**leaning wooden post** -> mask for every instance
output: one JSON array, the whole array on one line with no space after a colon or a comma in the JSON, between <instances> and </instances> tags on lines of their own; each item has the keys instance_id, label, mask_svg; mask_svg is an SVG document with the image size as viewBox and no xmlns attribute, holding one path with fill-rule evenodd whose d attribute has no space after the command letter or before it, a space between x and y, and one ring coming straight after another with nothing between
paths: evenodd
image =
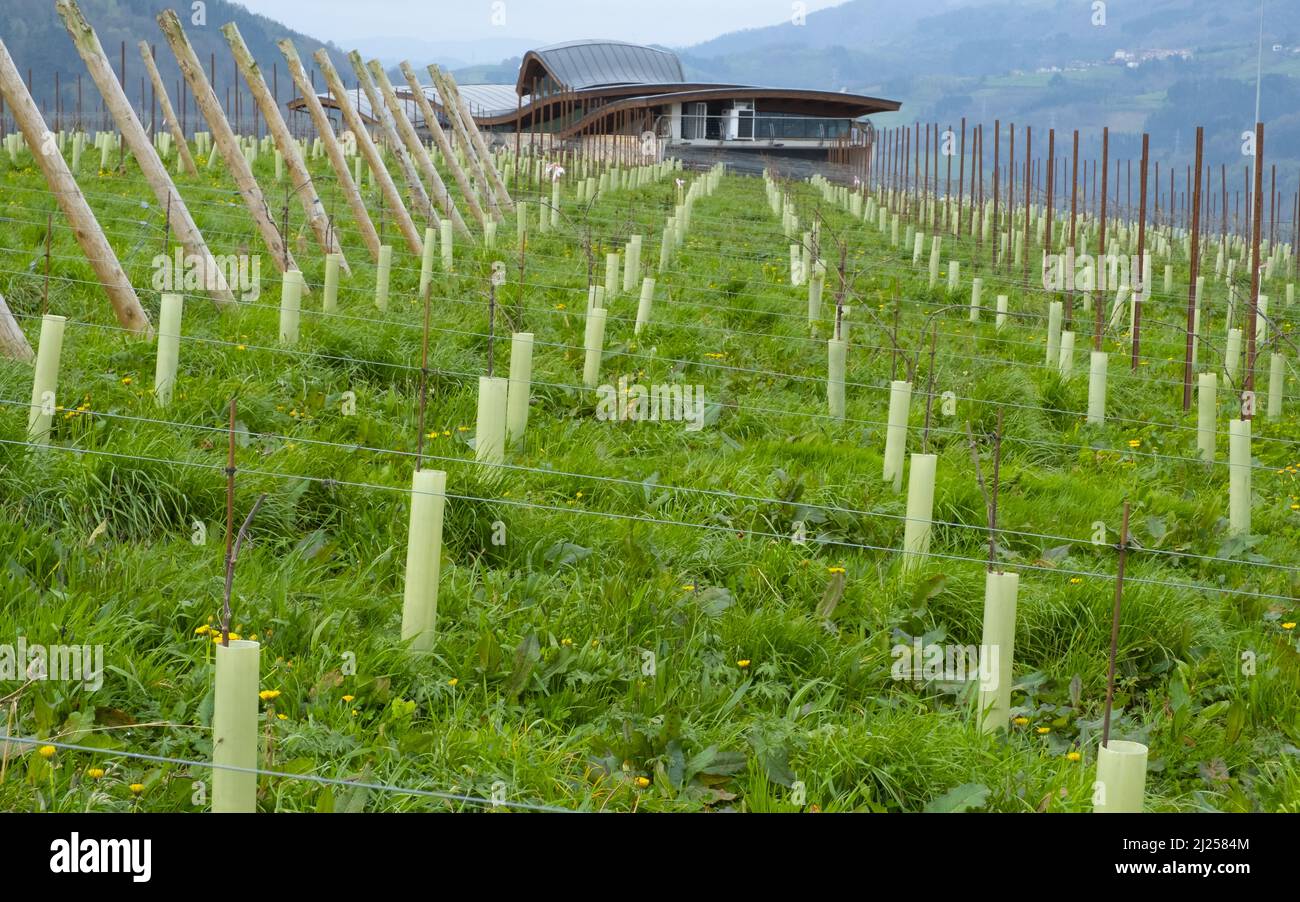
<instances>
[{"instance_id":1,"label":"leaning wooden post","mask_svg":"<svg viewBox=\"0 0 1300 902\"><path fill-rule=\"evenodd\" d=\"M398 99L391 83L378 60L372 60L368 65L370 74L388 109L390 118L411 157L429 183L440 207L459 232L468 237L472 236L445 184L429 156L428 152Z\"/></svg>"},{"instance_id":2,"label":"leaning wooden post","mask_svg":"<svg viewBox=\"0 0 1300 902\"><path fill-rule=\"evenodd\" d=\"M429 64L428 70L440 97L445 115L464 151L465 158L473 170L490 201L494 217L500 217L499 203L500 199L495 192L495 183L490 179L489 172L496 174L490 159L481 159L478 146L471 137L471 132L477 132L471 118L467 124L463 115L459 97L447 74L434 64Z\"/></svg>"},{"instance_id":3,"label":"leaning wooden post","mask_svg":"<svg viewBox=\"0 0 1300 902\"><path fill-rule=\"evenodd\" d=\"M53 138L27 88L4 43L0 40L0 95L8 102L16 123L26 139L28 146L38 151L34 158L62 211L70 223L80 246L99 282L103 285L120 324L124 329L152 337L153 330L138 297L80 190L61 153L43 151Z\"/></svg>"},{"instance_id":4,"label":"leaning wooden post","mask_svg":"<svg viewBox=\"0 0 1300 902\"><path fill-rule=\"evenodd\" d=\"M57 0L56 8L115 122L155 196L160 208L167 212L168 220L188 254L195 260L201 285L208 289L218 309L231 309L237 304L221 268L216 262L165 166L138 119L115 74L96 33L84 17L74 0Z\"/></svg>"},{"instance_id":5,"label":"leaning wooden post","mask_svg":"<svg viewBox=\"0 0 1300 902\"><path fill-rule=\"evenodd\" d=\"M437 220L428 194L397 130L397 125L380 95L360 54L354 50L347 56L359 85L365 93L373 115L384 138L405 178L411 199L420 214L431 224Z\"/></svg>"},{"instance_id":6,"label":"leaning wooden post","mask_svg":"<svg viewBox=\"0 0 1300 902\"><path fill-rule=\"evenodd\" d=\"M276 44L286 60L288 70L309 113L361 235L373 262L378 260L380 241L343 151L334 134L332 125L319 100L307 76L295 47L287 37Z\"/></svg>"},{"instance_id":7,"label":"leaning wooden post","mask_svg":"<svg viewBox=\"0 0 1300 902\"><path fill-rule=\"evenodd\" d=\"M230 125L174 10L166 9L156 17L199 108L212 131L214 141L228 167L263 241L280 272L299 269L269 212L269 207L248 163L238 139Z\"/></svg>"},{"instance_id":8,"label":"leaning wooden post","mask_svg":"<svg viewBox=\"0 0 1300 902\"><path fill-rule=\"evenodd\" d=\"M141 40L138 45L143 60L151 81L154 93L158 100L163 114L164 121L177 147L183 169L187 175L194 177L198 175L198 170L179 120L177 118L168 93L155 63L150 43Z\"/></svg>"},{"instance_id":9,"label":"leaning wooden post","mask_svg":"<svg viewBox=\"0 0 1300 902\"><path fill-rule=\"evenodd\" d=\"M448 111L448 118L455 123L455 118L451 116L451 111L459 111L462 137L468 136L468 143L471 150L477 150L482 169L496 194L497 202L508 211L513 211L514 204L501 177L492 161L490 153L474 120L467 104L460 95L458 87L453 76L443 72L435 66L430 66L430 72L437 83L440 76L453 100L451 109L443 105Z\"/></svg>"},{"instance_id":10,"label":"leaning wooden post","mask_svg":"<svg viewBox=\"0 0 1300 902\"><path fill-rule=\"evenodd\" d=\"M32 362L35 355L25 335L16 322L2 294L0 294L0 356L23 362Z\"/></svg>"},{"instance_id":11,"label":"leaning wooden post","mask_svg":"<svg viewBox=\"0 0 1300 902\"><path fill-rule=\"evenodd\" d=\"M269 130L288 170L294 192L298 197L308 222L324 254L339 254L342 271L349 275L351 271L337 239L337 231L333 229L306 165L302 158L299 144L290 133L279 111L278 103L273 97L236 25L232 22L222 27L221 31L227 41L236 64L250 90L256 105L263 115Z\"/></svg>"},{"instance_id":12,"label":"leaning wooden post","mask_svg":"<svg viewBox=\"0 0 1300 902\"><path fill-rule=\"evenodd\" d=\"M485 227L487 220L478 198L463 169L457 160L450 144L434 110L409 63L403 60L400 65L401 70L408 83L416 103L460 191L472 214L481 227Z\"/></svg>"},{"instance_id":13,"label":"leaning wooden post","mask_svg":"<svg viewBox=\"0 0 1300 902\"><path fill-rule=\"evenodd\" d=\"M386 206L391 211L411 253L418 255L422 252L422 238L368 130L350 99L347 91L327 52L322 48L315 53L313 57L343 115L345 123L354 136L359 150L365 160L369 171L373 176ZM378 261L379 250L377 246L372 249L372 256ZM376 234L376 241L383 244Z\"/></svg>"}]
</instances>

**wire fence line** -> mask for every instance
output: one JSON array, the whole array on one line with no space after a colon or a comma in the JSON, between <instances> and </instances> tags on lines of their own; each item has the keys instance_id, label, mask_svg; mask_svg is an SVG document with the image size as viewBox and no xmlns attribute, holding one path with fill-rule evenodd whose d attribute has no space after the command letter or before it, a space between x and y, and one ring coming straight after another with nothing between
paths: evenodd
<instances>
[{"instance_id":1,"label":"wire fence line","mask_svg":"<svg viewBox=\"0 0 1300 902\"><path fill-rule=\"evenodd\" d=\"M739 366L718 362L658 356L624 349L620 354L631 359L695 367L706 370L824 385L827 377ZM208 338L181 334L180 340L316 358L413 371L420 371L419 366L355 357L342 357L280 346L252 345L242 342ZM1084 417L1087 412L951 393L954 400L979 405L1031 411L1054 416ZM1199 426L1106 415L1108 421L1145 427L1199 433ZM890 385L845 380L844 385L848 388L889 393ZM430 332L474 338L488 338L490 333L431 327ZM535 345L573 352L586 352L586 347L558 342L534 341ZM306 312L311 316L340 317L347 320L374 324L374 320L353 315L319 311ZM73 320L72 325L129 333L128 329L113 325ZM1254 436L1257 441L1293 446L1300 445L1300 441L1278 436ZM733 402L715 402L730 408L769 414L776 411ZM786 409L780 412L786 415L834 419L828 414ZM546 383L535 380L536 384L587 392L587 387L569 383ZM388 319L383 324L411 330L422 328L416 324ZM998 364L1009 363L1002 358L974 357L966 356L961 359ZM478 375L435 369L439 374L470 378ZM244 303L248 307L278 311L278 306ZM1120 373L1121 377L1128 377L1140 382L1161 381ZM880 422L859 419L848 421L868 425L886 425ZM17 313L14 318L37 320L39 315ZM890 351L888 347L865 345L863 350ZM1165 459L1193 461L1197 459L1165 456ZM1219 437L1231 434L1216 428L1213 433ZM61 279L97 285L93 280ZM1167 380L1165 384L1181 386L1182 381ZM931 427L937 434L947 431L940 427ZM1223 466L1227 462L1213 461L1208 463ZM1057 445L1064 448L1074 448L1082 446ZM627 318L613 317L626 323ZM1050 370L1054 367L1037 365ZM0 269L0 273L13 271Z\"/></svg>"},{"instance_id":2,"label":"wire fence line","mask_svg":"<svg viewBox=\"0 0 1300 902\"><path fill-rule=\"evenodd\" d=\"M656 526L673 527L736 535L740 538L763 538L792 542L792 535L725 524L702 523L525 501L501 497L489 497L443 492L437 496L449 499L538 510L574 516L588 516ZM804 543L846 549L974 564L987 567L989 563L987 556L974 557L937 551L914 551L888 546L822 537L811 537ZM0 438L0 444L47 450L52 449L72 454L115 458L226 472L225 463L206 463L43 444ZM306 481L335 487L340 486L385 492L408 496L431 494L407 487L344 480L299 473L285 473L257 468L240 467L239 473L277 479ZM1295 601L1295 596L1130 576L1126 576L1127 583L1270 600ZM998 561L999 568L1113 581L1114 574L1107 571L1080 570L1008 560ZM1241 562L1223 558L1206 559L1255 566L1255 562ZM1129 548L1130 555L1151 551L1134 545ZM1276 569L1289 570L1284 565L1277 565Z\"/></svg>"},{"instance_id":3,"label":"wire fence line","mask_svg":"<svg viewBox=\"0 0 1300 902\"><path fill-rule=\"evenodd\" d=\"M571 810L537 803L501 801L440 791L408 788L386 784L290 773L256 768L241 768L179 758L132 752L122 752L28 737L3 737L8 741L29 745L52 745L61 749L200 768L224 767L229 770L276 778L299 780L318 784L368 789L481 806L512 807L530 810L559 812ZM518 500L446 493L444 497L470 502L506 505L569 515L594 516L664 527L698 529L720 533L737 532L733 526L559 506ZM654 488L672 492L692 493L725 499L787 505L862 516L880 517L903 522L908 520L907 516L828 505L821 505L688 487L656 485ZM647 355L629 354L632 358L642 358L664 363L688 364L722 372L780 378L801 382L822 383L824 378L759 369ZM352 444L263 433L259 437L344 449L455 463L483 465L459 458L359 446ZM1237 589L1129 576L1128 582L1166 588L1274 600L1294 601L1294 597ZM240 468L241 473L277 479L298 479L369 490L415 494L411 488L338 480L304 474L285 473L253 468ZM1158 549L1133 548L1130 553L1190 559L1209 563L1258 567L1290 573L1300 572L1300 568L1277 564L1245 562L1236 559ZM72 454L90 454L217 470L225 467L193 461L170 460L118 454L90 449L4 440L5 445L19 445L31 448L52 448ZM1005 569L1043 572L1086 578L1112 580L1114 575L1109 572L1052 567L1004 560L998 564ZM567 473L540 468L503 464L491 464L502 469L552 476L587 479L640 488L643 482L591 474ZM223 432L219 427L127 415L91 411L87 415L149 424L173 429L178 428ZM905 556L911 553L900 549L869 544L825 539L810 539L811 544ZM1062 415L1083 416L1082 412L1074 412L1026 404L1002 403L986 399L958 398L963 401ZM998 528L997 533L1003 535L1057 541L1080 545L1096 545L1089 540ZM987 566L987 559L941 552L929 552L924 555L939 560ZM1004 441L1061 449L1081 449L1085 446L1008 437ZM421 367L344 357L327 357L331 359L417 371ZM733 409L798 416L829 416L800 411L773 411L769 409L735 404ZM987 527L961 523L927 520L932 525L985 532ZM742 536L790 540L787 534L743 529ZM1131 455L1174 461L1203 463L1198 459L1143 452ZM1195 428L1180 424L1159 424L1144 420L1108 419L1173 429L1190 430ZM303 311L312 315L340 317L347 321L374 321L363 317L319 311ZM310 357L328 356L285 348L248 346L259 350L299 354ZM584 288L538 283L536 288L577 293L584 292ZM486 337L486 333L439 328L438 333L468 337ZM182 335L185 339L217 346L231 346L239 343ZM915 272L901 262L895 266L881 267L881 274ZM541 346L570 351L584 349L577 346L554 342L538 342ZM693 305L697 309L727 310L733 313L768 313L755 310L737 310L722 306L710 308ZM439 374L468 379L476 378L478 374L436 370ZM569 384L538 382L541 386L582 390L583 387ZM1007 363L998 357L962 357L975 361ZM935 434L960 435L960 430L934 427ZM26 402L0 399L0 405L31 407ZM879 385L852 382L845 385L857 388L880 389ZM1300 442L1271 437L1263 439L1285 445L1296 445ZM1012 314L1030 319L1045 319L1044 313ZM883 421L849 420L856 424L884 426ZM271 305L251 303L245 306L263 309L278 309ZM413 329L418 327L413 324L389 320L391 324ZM442 296L441 300L467 304L475 302ZM417 269L400 267L394 271L402 274L413 274ZM803 318L801 314L777 314L792 320ZM1020 365L1051 369L1045 365L1014 362ZM1006 343L1032 346L1031 342L1016 342L1007 338ZM348 288L349 293L361 295L363 288ZM880 351L889 349L867 345L863 349ZM1026 283L1026 291L1055 292L1033 288ZM1275 468L1252 464L1253 469L1266 470ZM725 255L737 259L753 260L741 255ZM667 275L687 275L681 271L670 271ZM731 333L727 334L762 335L767 333ZM919 302L929 306L939 306L936 302ZM0 251L19 252L12 248L0 248ZM945 337L966 337L943 332ZM96 284L89 280L66 280ZM64 260L80 259L75 257L60 257ZM629 318L613 318L627 323ZM77 323L98 328L97 324ZM558 254L550 259L560 260ZM1157 383L1161 380L1142 380ZM811 342L816 339L798 339Z\"/></svg>"},{"instance_id":4,"label":"wire fence line","mask_svg":"<svg viewBox=\"0 0 1300 902\"><path fill-rule=\"evenodd\" d=\"M312 774L300 774L261 768L250 768L207 761L82 745L53 739L8 735L0 731L0 746L9 743L34 747L48 746L62 750L115 758L120 758L202 769L216 770L304 782L324 786L366 790L475 805L487 808L504 808L553 813L572 813L576 810L541 803L487 798L439 790L430 790L355 779L333 778Z\"/></svg>"},{"instance_id":5,"label":"wire fence line","mask_svg":"<svg viewBox=\"0 0 1300 902\"><path fill-rule=\"evenodd\" d=\"M1030 279L1022 281L1014 272L1000 273L995 271L991 274L1003 283L1018 289L1023 293L1034 293L1055 297L1063 292ZM877 259L872 261L871 274L890 276L915 273L915 268L900 260L896 262ZM719 248L710 250L711 256L745 262L755 262L754 254L734 254ZM1186 294L1180 289L1170 296L1153 286L1146 286L1143 291L1153 299L1169 298L1181 302ZM133 218L118 217L113 220L126 223L135 228L150 227L160 232L163 225ZM224 232L208 228L204 233L247 241L252 231ZM532 262L538 259L563 263L568 260L555 253L549 256L533 251L527 259ZM419 268L402 266L398 257L391 270L395 274L415 274L419 272ZM689 287L692 293L723 293L723 289L694 285ZM242 217L242 213L231 210L231 204L217 204L224 217ZM610 238L600 238L601 243L607 240L617 245L623 242L633 233L629 232ZM538 287L545 287L560 290L583 291L587 289L539 283ZM784 250L772 252L768 259L785 264ZM671 268L661 272L662 275L691 276L695 275ZM113 195L91 195L110 198L115 201L129 203L134 209L136 202ZM44 227L47 223L37 220L13 220L34 226ZM775 238L775 232L764 229L761 237L768 239ZM1098 293L1103 295L1106 290L1098 288L1090 292L1079 289L1078 294ZM57 221L56 228L71 228L65 222ZM1154 260L1157 256L1153 250L1148 250L1147 256ZM728 234L735 235L738 230L728 227ZM805 246L804 238L797 242L801 248ZM567 272L562 267L549 272ZM898 253L905 254L907 249L899 249ZM692 214L693 221L697 220L697 214ZM968 250L974 250L977 246L973 244ZM21 209L33 210L37 208L25 207ZM960 241L952 241L960 247ZM718 220L724 225L727 220ZM1026 316L1037 314L1021 313ZM548 272L544 267L541 272Z\"/></svg>"},{"instance_id":6,"label":"wire fence line","mask_svg":"<svg viewBox=\"0 0 1300 902\"><path fill-rule=\"evenodd\" d=\"M606 483L644 490L646 482L625 478L456 457L288 435L263 432L249 435L259 439L288 442L353 452L357 451L422 461L433 461L558 478L586 480L595 483ZM986 535L988 528L986 524L970 524L931 518L915 518L880 510L870 510L801 500L795 501L764 496L655 482L652 487L658 491L699 495L723 500L760 503L781 507L837 513L891 520L902 523L921 522L952 529L964 529ZM1168 549L1134 547L1134 551L1150 555L1226 564L1239 564L1300 574L1300 567L1268 562L1247 562L1236 559ZM169 429L187 429L224 435L229 431L222 427L107 412L85 411L79 415L163 426ZM999 536L1060 542L1069 545L1097 546L1091 538L1034 532L1000 526L995 530ZM30 403L0 398L0 405L14 407L30 407ZM495 503L516 503L504 498L473 499ZM73 453L89 452L89 449L70 448ZM655 521L683 525L698 525L671 521ZM267 474L291 478L293 474ZM324 478L338 484L347 483ZM364 484L354 484L363 487L374 487Z\"/></svg>"}]
</instances>

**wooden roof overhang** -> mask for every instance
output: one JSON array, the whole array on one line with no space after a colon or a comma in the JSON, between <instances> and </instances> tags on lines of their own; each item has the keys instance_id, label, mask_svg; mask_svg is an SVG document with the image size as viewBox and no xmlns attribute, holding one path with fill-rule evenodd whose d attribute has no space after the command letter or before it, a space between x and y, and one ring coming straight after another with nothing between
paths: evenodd
<instances>
[{"instance_id":1,"label":"wooden roof overhang","mask_svg":"<svg viewBox=\"0 0 1300 902\"><path fill-rule=\"evenodd\" d=\"M538 98L520 110L521 127L531 127L534 115L540 119L557 118L566 103L577 101L586 113L560 133L561 138L592 128L602 120L617 113L650 109L678 103L742 100L761 102L760 112L782 112L816 117L857 118L875 113L896 111L902 107L900 102L867 96L823 91L696 83L664 85L625 85L571 92L567 95ZM478 124L484 127L514 125L516 113L486 117L475 117Z\"/></svg>"},{"instance_id":2,"label":"wooden roof overhang","mask_svg":"<svg viewBox=\"0 0 1300 902\"><path fill-rule=\"evenodd\" d=\"M874 97L836 92L703 83L673 84L660 85L630 84L588 89L529 100L517 110L473 118L480 127L513 126L518 121L522 129L533 128L535 116L542 124L562 116L567 105L576 101L584 111L583 115L556 134L561 138L598 129L606 119L620 113L649 110L678 103L742 100L754 101L760 112L776 112L819 117L856 119L874 113L898 111L901 102ZM338 104L327 94L318 98L327 109L338 109ZM289 109L301 110L305 102L298 97L287 105ZM402 100L410 99L409 87L395 91ZM378 124L376 119L359 110L360 116L369 124ZM429 98L433 108L442 112L436 100Z\"/></svg>"}]
</instances>

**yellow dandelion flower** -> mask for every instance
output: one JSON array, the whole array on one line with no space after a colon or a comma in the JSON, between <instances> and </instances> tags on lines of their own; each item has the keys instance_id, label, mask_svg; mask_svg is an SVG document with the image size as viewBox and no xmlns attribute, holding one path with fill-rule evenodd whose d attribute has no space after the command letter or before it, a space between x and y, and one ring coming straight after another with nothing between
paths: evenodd
<instances>
[{"instance_id":1,"label":"yellow dandelion flower","mask_svg":"<svg viewBox=\"0 0 1300 902\"><path fill-rule=\"evenodd\" d=\"M1079 585L1083 580L1079 577L1073 577L1068 581L1073 585Z\"/></svg>"},{"instance_id":2,"label":"yellow dandelion flower","mask_svg":"<svg viewBox=\"0 0 1300 902\"><path fill-rule=\"evenodd\" d=\"M1290 621L1281 624L1282 628L1286 630L1293 630L1296 626L1296 622Z\"/></svg>"},{"instance_id":3,"label":"yellow dandelion flower","mask_svg":"<svg viewBox=\"0 0 1300 902\"><path fill-rule=\"evenodd\" d=\"M133 783L129 785L130 791L135 795L141 794L144 790L144 785L140 783Z\"/></svg>"},{"instance_id":4,"label":"yellow dandelion flower","mask_svg":"<svg viewBox=\"0 0 1300 902\"><path fill-rule=\"evenodd\" d=\"M259 694L259 698L264 701L272 701L279 697L281 693L280 690L262 690Z\"/></svg>"},{"instance_id":5,"label":"yellow dandelion flower","mask_svg":"<svg viewBox=\"0 0 1300 902\"><path fill-rule=\"evenodd\" d=\"M205 624L198 627L194 630L194 635L205 635L213 631L211 626Z\"/></svg>"},{"instance_id":6,"label":"yellow dandelion flower","mask_svg":"<svg viewBox=\"0 0 1300 902\"><path fill-rule=\"evenodd\" d=\"M347 703L351 702L355 699L355 695L347 694L342 696L342 700Z\"/></svg>"},{"instance_id":7,"label":"yellow dandelion flower","mask_svg":"<svg viewBox=\"0 0 1300 902\"><path fill-rule=\"evenodd\" d=\"M844 567L837 566L827 567L827 572L830 574L843 574L847 572Z\"/></svg>"},{"instance_id":8,"label":"yellow dandelion flower","mask_svg":"<svg viewBox=\"0 0 1300 902\"><path fill-rule=\"evenodd\" d=\"M277 719L282 721L288 719L287 715L283 713L277 713Z\"/></svg>"},{"instance_id":9,"label":"yellow dandelion flower","mask_svg":"<svg viewBox=\"0 0 1300 902\"><path fill-rule=\"evenodd\" d=\"M1029 722L1029 718L1022 716L1020 716L1013 719L1013 723L1018 726L1026 726Z\"/></svg>"},{"instance_id":10,"label":"yellow dandelion flower","mask_svg":"<svg viewBox=\"0 0 1300 902\"><path fill-rule=\"evenodd\" d=\"M1039 727L1035 729L1039 735L1043 735L1047 734L1051 732L1051 727Z\"/></svg>"},{"instance_id":11,"label":"yellow dandelion flower","mask_svg":"<svg viewBox=\"0 0 1300 902\"><path fill-rule=\"evenodd\" d=\"M49 759L53 757L56 752L56 748L50 744L39 747L38 752L42 758Z\"/></svg>"},{"instance_id":12,"label":"yellow dandelion flower","mask_svg":"<svg viewBox=\"0 0 1300 902\"><path fill-rule=\"evenodd\" d=\"M1127 443L1130 448L1136 448L1140 447L1141 443L1140 439L1131 439Z\"/></svg>"},{"instance_id":13,"label":"yellow dandelion flower","mask_svg":"<svg viewBox=\"0 0 1300 902\"><path fill-rule=\"evenodd\" d=\"M458 678L453 677L448 680L447 683L449 686L453 687L457 686L459 682Z\"/></svg>"},{"instance_id":14,"label":"yellow dandelion flower","mask_svg":"<svg viewBox=\"0 0 1300 902\"><path fill-rule=\"evenodd\" d=\"M1065 757L1072 762L1077 762L1081 760L1081 754L1076 751L1072 751L1067 753Z\"/></svg>"},{"instance_id":15,"label":"yellow dandelion flower","mask_svg":"<svg viewBox=\"0 0 1300 902\"><path fill-rule=\"evenodd\" d=\"M749 659L741 659L736 662L738 667L741 669L746 669L750 666L751 662Z\"/></svg>"},{"instance_id":16,"label":"yellow dandelion flower","mask_svg":"<svg viewBox=\"0 0 1300 902\"><path fill-rule=\"evenodd\" d=\"M105 771L101 768L94 767L87 770L87 776L95 780L99 780L105 775Z\"/></svg>"},{"instance_id":17,"label":"yellow dandelion flower","mask_svg":"<svg viewBox=\"0 0 1300 902\"><path fill-rule=\"evenodd\" d=\"M567 638L563 638L561 641L561 645L564 647L570 647L573 643L571 639Z\"/></svg>"},{"instance_id":18,"label":"yellow dandelion flower","mask_svg":"<svg viewBox=\"0 0 1300 902\"><path fill-rule=\"evenodd\" d=\"M121 384L126 385L130 385L133 381L132 377L123 377L121 380Z\"/></svg>"},{"instance_id":19,"label":"yellow dandelion flower","mask_svg":"<svg viewBox=\"0 0 1300 902\"><path fill-rule=\"evenodd\" d=\"M634 782L637 787L642 789L647 788L650 784L650 780L642 775L635 778Z\"/></svg>"}]
</instances>

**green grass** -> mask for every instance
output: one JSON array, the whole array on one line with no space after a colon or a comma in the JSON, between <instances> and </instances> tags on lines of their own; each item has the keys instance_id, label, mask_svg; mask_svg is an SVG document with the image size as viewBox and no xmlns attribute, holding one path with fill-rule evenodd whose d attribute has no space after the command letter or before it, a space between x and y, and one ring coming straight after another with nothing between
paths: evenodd
<instances>
[{"instance_id":1,"label":"green grass","mask_svg":"<svg viewBox=\"0 0 1300 902\"><path fill-rule=\"evenodd\" d=\"M585 810L923 810L962 784L980 784L979 807L1000 811L1088 811L1106 683L1115 550L1089 541L1099 519L1114 542L1123 500L1133 503L1133 535L1145 548L1234 561L1133 553L1119 639L1116 735L1150 744L1150 810L1296 810L1300 797L1300 664L1291 633L1300 581L1283 567L1296 565L1295 403L1278 422L1256 420L1254 542L1226 537L1227 467L1197 464L1195 440L1180 406L1182 296L1151 301L1139 374L1127 373L1124 335L1111 335L1111 411L1132 421L1086 427L1086 353L1082 335L1071 381L1042 368L1045 319L969 325L961 308L943 314L933 389L958 395L956 415L935 413L927 444L939 461L934 557L909 574L899 568L905 501L880 479L888 382L896 362L884 348L895 297L901 298L901 343L919 359L909 450L919 449L928 374L927 306L966 302L926 288L926 272L807 185L794 185L804 226L821 210L824 247L843 235L855 294L846 422L825 418L826 319L808 332L805 290L789 287L788 244L757 180L731 177L695 207L693 231L657 290L654 325L634 338L635 296L611 300L602 377L700 383L721 407L709 428L599 422L581 380L586 261L577 221L531 239L521 299L511 217L493 254L458 244L456 273L434 272L426 453L449 477L437 643L427 657L408 654L399 637L410 477L416 445L420 347L419 262L398 246L389 311L373 308L373 272L322 161L313 161L353 265L336 318L318 315L323 260L293 208L290 237L311 286L296 353L277 350L279 281L265 258L261 299L225 316L199 297L187 300L176 400L164 411L152 401L153 346L119 331L91 271L56 210L49 310L70 316L59 386L60 411L51 451L22 448L31 368L0 360L0 641L103 644L108 672L99 692L60 682L2 683L8 733L98 747L100 754L7 747L0 799L3 810L196 810L193 785L208 769L120 757L122 751L201 761L211 758L212 642L198 630L218 615L223 583L225 409L232 395L239 401L237 520L266 492L236 576L233 629L263 642L262 686L281 694L263 707L264 769L470 796ZM963 428L971 421L988 471L997 404L1005 413L999 518L1004 563L1021 568L1013 713L1026 722L992 738L977 731L969 685L894 681L890 647L913 636L965 645L981 642L985 510ZM486 370L486 277L498 257L511 275L499 301L538 340L528 441L498 472L472 462L477 375ZM0 287L35 345L49 195L28 159L0 160ZM153 318L150 259L162 250L161 219L138 173L98 173L90 152L78 177ZM609 192L591 210L598 281L605 254L639 231L650 270L675 193L671 177L641 190ZM264 776L258 801L263 810L434 810L477 807L443 799ZM260 244L221 167L177 182L216 253L259 252ZM975 265L987 252L947 238L945 254L985 279L985 298L1010 292L1013 312L1043 314L1047 300ZM1211 282L1206 330L1221 344L1224 291ZM844 592L828 619L816 612L841 566ZM497 320L496 369L507 370L510 326ZM281 195L267 154L257 164L271 204ZM343 392L356 392L356 416L341 415ZM790 542L797 520L807 523L808 544Z\"/></svg>"}]
</instances>

